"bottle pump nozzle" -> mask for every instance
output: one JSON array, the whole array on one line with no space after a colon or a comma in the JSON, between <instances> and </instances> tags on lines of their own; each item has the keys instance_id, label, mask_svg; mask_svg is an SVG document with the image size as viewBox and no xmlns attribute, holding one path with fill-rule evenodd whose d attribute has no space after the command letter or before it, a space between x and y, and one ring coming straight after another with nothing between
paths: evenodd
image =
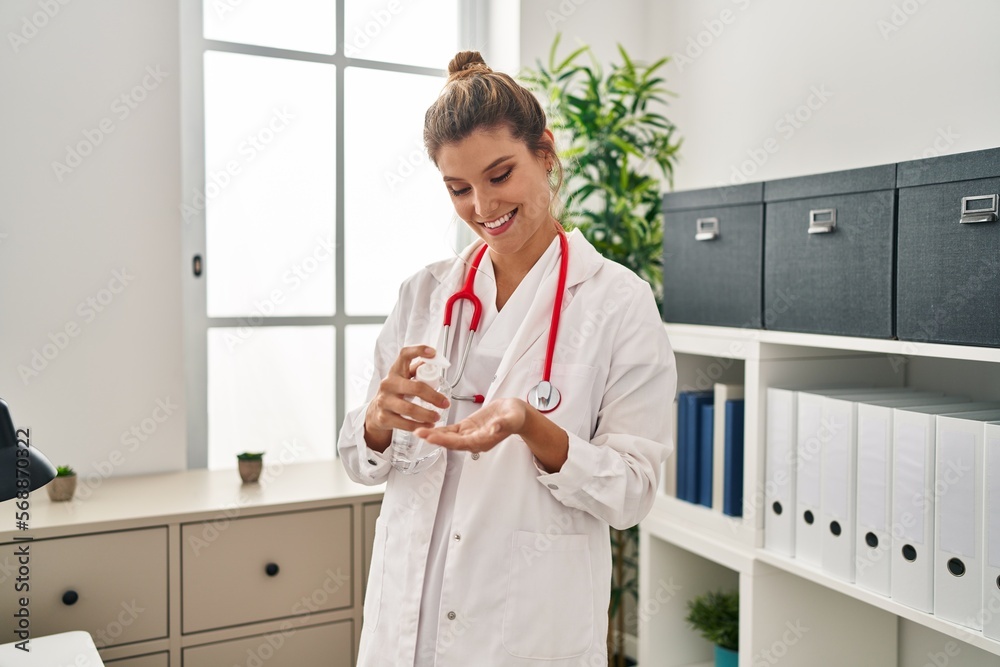
<instances>
[{"instance_id":1,"label":"bottle pump nozzle","mask_svg":"<svg viewBox=\"0 0 1000 667\"><path fill-rule=\"evenodd\" d=\"M422 363L416 370L416 380L430 384L434 384L443 379L445 372L450 366L450 362L444 357L435 357L431 358L422 358Z\"/></svg>"}]
</instances>

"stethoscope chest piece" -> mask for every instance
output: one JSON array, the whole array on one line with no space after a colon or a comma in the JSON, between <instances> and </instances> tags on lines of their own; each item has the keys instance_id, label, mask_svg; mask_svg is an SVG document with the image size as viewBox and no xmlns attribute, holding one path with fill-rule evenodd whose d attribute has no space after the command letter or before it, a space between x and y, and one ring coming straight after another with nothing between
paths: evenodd
<instances>
[{"instance_id":1,"label":"stethoscope chest piece","mask_svg":"<svg viewBox=\"0 0 1000 667\"><path fill-rule=\"evenodd\" d=\"M533 407L543 413L551 412L558 406L561 400L561 394L551 382L542 380L528 392L527 401Z\"/></svg>"}]
</instances>

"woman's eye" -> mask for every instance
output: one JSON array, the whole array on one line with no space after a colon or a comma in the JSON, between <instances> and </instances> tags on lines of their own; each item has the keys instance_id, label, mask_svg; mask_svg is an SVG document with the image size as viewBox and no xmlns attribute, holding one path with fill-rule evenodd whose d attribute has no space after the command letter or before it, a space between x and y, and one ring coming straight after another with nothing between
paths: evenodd
<instances>
[{"instance_id":1,"label":"woman's eye","mask_svg":"<svg viewBox=\"0 0 1000 667\"><path fill-rule=\"evenodd\" d=\"M471 188L468 187L460 189L454 189L449 187L449 192L453 197L457 197L465 194L470 191Z\"/></svg>"},{"instance_id":2,"label":"woman's eye","mask_svg":"<svg viewBox=\"0 0 1000 667\"><path fill-rule=\"evenodd\" d=\"M513 168L510 168L502 175L498 177L491 179L491 183L497 184L501 183L507 180L512 174Z\"/></svg>"}]
</instances>

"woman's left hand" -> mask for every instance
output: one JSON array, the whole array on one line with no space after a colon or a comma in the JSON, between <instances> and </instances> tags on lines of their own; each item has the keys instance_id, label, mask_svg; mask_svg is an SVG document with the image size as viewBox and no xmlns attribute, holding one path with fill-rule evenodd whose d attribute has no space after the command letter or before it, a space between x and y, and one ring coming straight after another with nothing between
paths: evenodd
<instances>
[{"instance_id":1,"label":"woman's left hand","mask_svg":"<svg viewBox=\"0 0 1000 667\"><path fill-rule=\"evenodd\" d=\"M431 429L423 428L414 430L414 435L432 444L455 450L477 452L484 452L490 450L507 437L520 432L526 422L528 406L524 401L516 398L503 398L491 402L461 421L451 425Z\"/></svg>"}]
</instances>

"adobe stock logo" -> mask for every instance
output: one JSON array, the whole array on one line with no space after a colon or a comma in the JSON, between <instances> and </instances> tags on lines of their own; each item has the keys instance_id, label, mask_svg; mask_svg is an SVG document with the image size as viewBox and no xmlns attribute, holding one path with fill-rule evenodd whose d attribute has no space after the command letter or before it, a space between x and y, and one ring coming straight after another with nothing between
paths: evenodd
<instances>
[{"instance_id":1,"label":"adobe stock logo","mask_svg":"<svg viewBox=\"0 0 1000 667\"><path fill-rule=\"evenodd\" d=\"M23 16L19 32L8 32L8 40L15 55L25 46L62 11L62 7L69 4L70 0L39 0L38 4L39 10L28 16Z\"/></svg>"}]
</instances>

